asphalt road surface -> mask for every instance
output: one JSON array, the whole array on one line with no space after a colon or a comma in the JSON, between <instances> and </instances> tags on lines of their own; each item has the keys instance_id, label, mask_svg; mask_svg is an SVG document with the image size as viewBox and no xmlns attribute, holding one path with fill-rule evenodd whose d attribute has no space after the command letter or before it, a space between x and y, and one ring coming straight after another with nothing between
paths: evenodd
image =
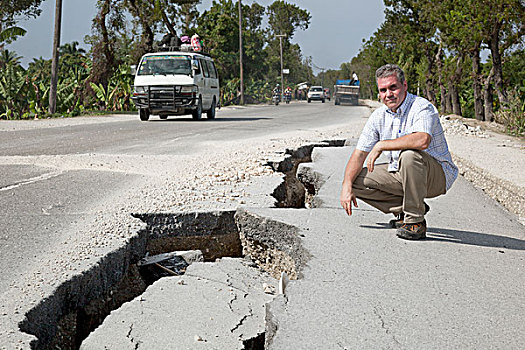
<instances>
[{"instance_id":1,"label":"asphalt road surface","mask_svg":"<svg viewBox=\"0 0 525 350\"><path fill-rule=\"evenodd\" d=\"M104 168L103 155L144 156L145 160L161 155L189 155L212 143L216 147L224 140L249 140L258 137L303 130L309 130L344 123L353 118L366 118L368 108L336 106L331 103L309 103L301 102L276 106L254 106L243 108L224 108L218 112L215 120L193 121L190 116L172 117L164 121L153 115L148 123L140 121L137 114L125 115L69 118L32 121L1 121L0 126L0 197L2 212L0 219L0 291L4 292L31 267L40 263L41 253L53 250L55 243L62 238L61 233L66 231L73 232L75 225L81 225L95 211L98 204L140 181L148 181L137 171L113 171ZM71 161L68 154L83 160Z\"/></svg>"},{"instance_id":2,"label":"asphalt road surface","mask_svg":"<svg viewBox=\"0 0 525 350\"><path fill-rule=\"evenodd\" d=\"M303 103L281 104L277 106L257 106L236 109L226 108L219 111L215 120L207 120L204 115L202 121L193 121L190 116L169 117L166 121L154 116L147 122L141 122L137 115L125 115L106 117L74 118L81 121L73 125L50 127L8 132L3 130L1 141L1 156L59 155L95 152L117 154L189 154L204 141L215 141L237 139L246 139L279 132L314 128L340 123L352 116L351 112L355 107L335 106L331 103L314 103L309 104ZM90 122L82 123L83 119Z\"/></svg>"}]
</instances>

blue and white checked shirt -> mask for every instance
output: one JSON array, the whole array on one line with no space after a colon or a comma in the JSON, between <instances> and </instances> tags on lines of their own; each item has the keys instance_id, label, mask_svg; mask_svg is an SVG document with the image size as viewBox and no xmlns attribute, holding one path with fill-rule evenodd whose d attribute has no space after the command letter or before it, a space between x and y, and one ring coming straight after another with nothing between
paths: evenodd
<instances>
[{"instance_id":1,"label":"blue and white checked shirt","mask_svg":"<svg viewBox=\"0 0 525 350\"><path fill-rule=\"evenodd\" d=\"M358 141L356 148L366 152L370 152L375 144L382 140L391 140L415 132L425 132L431 136L431 141L429 147L424 150L439 162L443 169L446 179L446 190L450 188L457 177L458 173L458 169L452 160L439 118L439 114L435 107L427 100L421 97L408 93L404 101L398 109L396 113L393 112L384 105L372 113L365 126ZM384 151L385 155L389 158L389 171L397 171L400 151Z\"/></svg>"}]
</instances>

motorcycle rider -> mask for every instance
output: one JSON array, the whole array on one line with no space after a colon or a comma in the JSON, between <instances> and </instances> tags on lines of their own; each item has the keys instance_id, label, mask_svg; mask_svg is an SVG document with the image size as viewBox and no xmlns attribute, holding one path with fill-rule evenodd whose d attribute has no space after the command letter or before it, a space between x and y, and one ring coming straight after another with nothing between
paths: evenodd
<instances>
[{"instance_id":1,"label":"motorcycle rider","mask_svg":"<svg viewBox=\"0 0 525 350\"><path fill-rule=\"evenodd\" d=\"M281 84L277 83L273 90L273 94L276 95L278 94L279 96L281 93L280 85Z\"/></svg>"},{"instance_id":2,"label":"motorcycle rider","mask_svg":"<svg viewBox=\"0 0 525 350\"><path fill-rule=\"evenodd\" d=\"M284 99L286 103L289 103L291 101L292 91L290 87L287 87L284 91Z\"/></svg>"},{"instance_id":3,"label":"motorcycle rider","mask_svg":"<svg viewBox=\"0 0 525 350\"><path fill-rule=\"evenodd\" d=\"M277 106L281 100L281 93L280 84L279 86L278 82L272 91L272 103L276 104Z\"/></svg>"}]
</instances>

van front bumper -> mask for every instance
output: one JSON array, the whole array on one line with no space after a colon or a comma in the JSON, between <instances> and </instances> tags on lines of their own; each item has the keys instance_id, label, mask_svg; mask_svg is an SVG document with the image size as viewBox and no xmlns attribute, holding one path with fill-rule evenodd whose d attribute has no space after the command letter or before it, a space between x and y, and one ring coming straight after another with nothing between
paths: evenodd
<instances>
[{"instance_id":1,"label":"van front bumper","mask_svg":"<svg viewBox=\"0 0 525 350\"><path fill-rule=\"evenodd\" d=\"M132 97L131 97L137 108L146 108L152 111L175 111L183 109L197 109L198 93L198 88L195 86L187 86L175 85L173 86L153 86L135 87Z\"/></svg>"}]
</instances>

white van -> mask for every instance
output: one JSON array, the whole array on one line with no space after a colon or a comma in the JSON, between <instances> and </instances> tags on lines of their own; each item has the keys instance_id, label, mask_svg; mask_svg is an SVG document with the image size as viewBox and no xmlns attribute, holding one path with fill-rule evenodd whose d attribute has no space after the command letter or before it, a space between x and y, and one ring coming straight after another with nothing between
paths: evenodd
<instances>
[{"instance_id":1,"label":"white van","mask_svg":"<svg viewBox=\"0 0 525 350\"><path fill-rule=\"evenodd\" d=\"M211 57L201 53L176 51L169 52L148 53L142 57L135 73L134 88L132 99L139 111L140 120L147 121L151 114L157 114L162 120L171 115L178 115L191 114L194 120L200 120L204 111L209 119L214 119L219 99L219 80L217 70Z\"/></svg>"}]
</instances>

